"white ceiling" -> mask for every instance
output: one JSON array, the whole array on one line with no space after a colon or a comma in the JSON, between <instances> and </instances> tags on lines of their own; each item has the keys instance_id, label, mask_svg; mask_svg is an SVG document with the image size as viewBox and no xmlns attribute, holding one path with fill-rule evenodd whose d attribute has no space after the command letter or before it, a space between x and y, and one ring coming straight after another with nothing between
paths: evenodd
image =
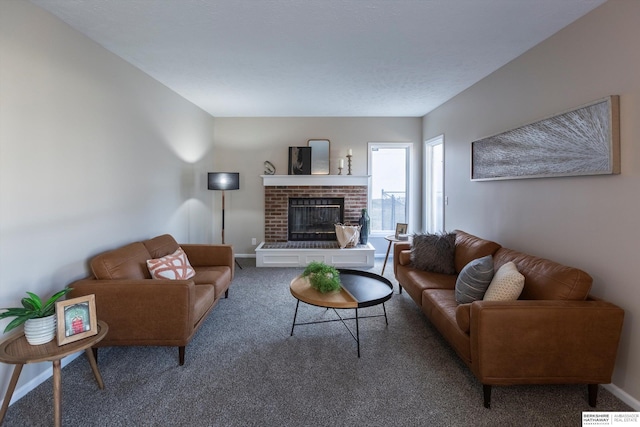
<instances>
[{"instance_id":1,"label":"white ceiling","mask_svg":"<svg viewBox=\"0 0 640 427\"><path fill-rule=\"evenodd\" d=\"M108 0L30 0L211 114L218 117L289 116L401 116L418 117L424 115L604 2L606 0Z\"/></svg>"}]
</instances>

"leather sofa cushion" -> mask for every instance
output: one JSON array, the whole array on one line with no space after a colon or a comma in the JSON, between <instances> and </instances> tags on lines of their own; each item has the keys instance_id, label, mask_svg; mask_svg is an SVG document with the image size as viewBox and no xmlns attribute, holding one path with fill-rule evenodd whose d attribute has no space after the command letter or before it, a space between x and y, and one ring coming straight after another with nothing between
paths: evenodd
<instances>
[{"instance_id":1,"label":"leather sofa cushion","mask_svg":"<svg viewBox=\"0 0 640 427\"><path fill-rule=\"evenodd\" d=\"M477 237L460 230L456 230L455 255L455 268L458 273L470 262L476 259L489 255L493 255L501 246L497 243Z\"/></svg>"},{"instance_id":2,"label":"leather sofa cushion","mask_svg":"<svg viewBox=\"0 0 640 427\"><path fill-rule=\"evenodd\" d=\"M456 276L419 270L408 266L398 266L396 274L397 280L417 304L421 307L422 301L422 292L426 289L436 288L455 289Z\"/></svg>"},{"instance_id":3,"label":"leather sofa cushion","mask_svg":"<svg viewBox=\"0 0 640 427\"><path fill-rule=\"evenodd\" d=\"M114 250L98 255L91 260L90 266L94 276L98 279L152 279L145 261L152 258L144 244L140 242L135 242Z\"/></svg>"},{"instance_id":4,"label":"leather sofa cushion","mask_svg":"<svg viewBox=\"0 0 640 427\"><path fill-rule=\"evenodd\" d=\"M519 299L524 300L586 300L592 285L592 277L580 269L567 266L545 259L505 248L500 248L494 256L494 268L498 269L504 264L510 261L514 262L518 270L525 278L525 284Z\"/></svg>"},{"instance_id":5,"label":"leather sofa cushion","mask_svg":"<svg viewBox=\"0 0 640 427\"><path fill-rule=\"evenodd\" d=\"M152 258L160 258L173 253L179 248L178 244L172 236L168 234L165 234L142 242L147 249Z\"/></svg>"},{"instance_id":6,"label":"leather sofa cushion","mask_svg":"<svg viewBox=\"0 0 640 427\"><path fill-rule=\"evenodd\" d=\"M427 289L423 292L422 305L422 309L432 323L442 334L453 347L461 358L468 364L471 362L471 357L470 340L469 335L459 328L456 319L456 313L458 306L455 297L453 289Z\"/></svg>"},{"instance_id":7,"label":"leather sofa cushion","mask_svg":"<svg viewBox=\"0 0 640 427\"><path fill-rule=\"evenodd\" d=\"M219 298L228 289L231 282L231 268L227 266L212 266L208 267L195 267L196 273L193 279L197 288L201 285L213 285L215 290L215 298Z\"/></svg>"}]
</instances>

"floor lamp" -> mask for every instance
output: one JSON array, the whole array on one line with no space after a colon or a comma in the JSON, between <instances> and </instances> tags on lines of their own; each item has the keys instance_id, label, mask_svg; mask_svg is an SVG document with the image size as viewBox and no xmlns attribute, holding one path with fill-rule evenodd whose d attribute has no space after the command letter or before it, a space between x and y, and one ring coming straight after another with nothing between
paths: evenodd
<instances>
[{"instance_id":1,"label":"floor lamp","mask_svg":"<svg viewBox=\"0 0 640 427\"><path fill-rule=\"evenodd\" d=\"M208 175L208 190L218 190L222 191L222 244L225 244L225 190L239 190L239 173L211 172ZM233 259L240 269L241 267L237 260Z\"/></svg>"}]
</instances>

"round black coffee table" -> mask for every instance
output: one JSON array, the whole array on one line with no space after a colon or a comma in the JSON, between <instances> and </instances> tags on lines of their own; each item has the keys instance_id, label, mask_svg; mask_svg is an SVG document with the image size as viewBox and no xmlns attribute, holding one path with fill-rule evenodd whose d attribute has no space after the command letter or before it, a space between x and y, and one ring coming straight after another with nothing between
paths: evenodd
<instances>
[{"instance_id":1,"label":"round black coffee table","mask_svg":"<svg viewBox=\"0 0 640 427\"><path fill-rule=\"evenodd\" d=\"M291 332L292 337L295 326L339 321L343 323L357 343L358 358L360 354L359 318L384 317L388 326L388 320L384 303L392 297L393 287L390 281L379 275L359 270L339 269L342 290L323 294L310 286L307 278L300 276L296 277L290 284L290 292L297 300ZM296 323L298 308L301 301L311 305L333 309L339 318L321 321ZM358 309L373 306L382 304L384 314L379 315L359 316ZM337 309L355 309L355 317L343 318L338 314ZM356 319L356 335L351 331L344 321Z\"/></svg>"}]
</instances>

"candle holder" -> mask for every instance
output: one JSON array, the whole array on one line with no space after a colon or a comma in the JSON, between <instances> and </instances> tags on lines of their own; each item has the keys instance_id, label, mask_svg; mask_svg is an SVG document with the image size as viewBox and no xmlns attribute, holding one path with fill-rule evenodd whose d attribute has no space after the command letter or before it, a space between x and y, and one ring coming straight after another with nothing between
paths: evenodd
<instances>
[{"instance_id":1,"label":"candle holder","mask_svg":"<svg viewBox=\"0 0 640 427\"><path fill-rule=\"evenodd\" d=\"M338 175L342 175L342 171L343 167L338 167L339 172Z\"/></svg>"},{"instance_id":2,"label":"candle holder","mask_svg":"<svg viewBox=\"0 0 640 427\"><path fill-rule=\"evenodd\" d=\"M348 171L347 175L352 175L352 155L348 154L350 155L347 155L348 165Z\"/></svg>"}]
</instances>

